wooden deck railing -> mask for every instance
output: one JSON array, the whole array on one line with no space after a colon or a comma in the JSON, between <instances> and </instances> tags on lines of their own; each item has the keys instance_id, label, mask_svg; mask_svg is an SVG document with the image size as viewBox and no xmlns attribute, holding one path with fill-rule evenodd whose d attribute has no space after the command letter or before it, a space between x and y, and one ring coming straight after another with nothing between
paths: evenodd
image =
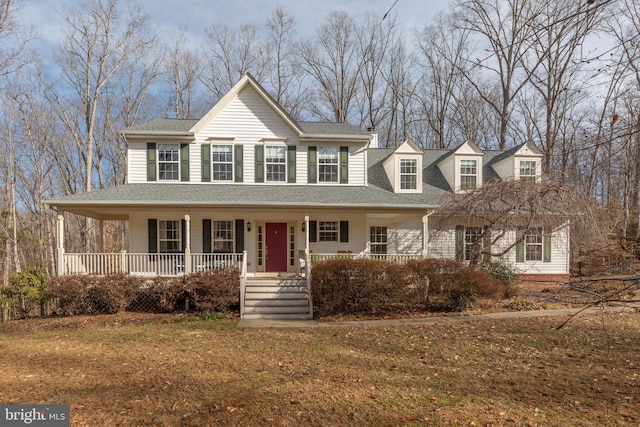
<instances>
[{"instance_id":1,"label":"wooden deck railing","mask_svg":"<svg viewBox=\"0 0 640 427\"><path fill-rule=\"evenodd\" d=\"M314 264L331 259L352 259L361 258L372 259L397 263L405 263L410 260L420 260L424 258L422 255L406 254L371 254L341 253L332 254L330 253L312 253L310 256L312 265Z\"/></svg>"}]
</instances>

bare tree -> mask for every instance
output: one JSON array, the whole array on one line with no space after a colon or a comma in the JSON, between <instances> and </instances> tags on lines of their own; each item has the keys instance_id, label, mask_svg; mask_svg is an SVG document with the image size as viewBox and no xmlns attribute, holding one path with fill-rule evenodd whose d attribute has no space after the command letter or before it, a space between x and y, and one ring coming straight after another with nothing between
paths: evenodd
<instances>
[{"instance_id":1,"label":"bare tree","mask_svg":"<svg viewBox=\"0 0 640 427\"><path fill-rule=\"evenodd\" d=\"M295 16L288 14L279 6L272 14L267 22L268 38L266 45L268 56L269 65L266 69L266 81L275 100L294 118L301 118L309 102L309 91L305 83L305 78L299 66L299 60L296 50L296 41L294 37L298 23Z\"/></svg>"},{"instance_id":2,"label":"bare tree","mask_svg":"<svg viewBox=\"0 0 640 427\"><path fill-rule=\"evenodd\" d=\"M465 68L468 55L468 33L463 30L455 32L450 15L441 14L435 18L435 22L425 27L421 32L416 34L416 44L423 69L423 77L420 85L422 89L418 97L421 110L427 124L424 132L431 136L426 138L432 148L448 148L452 144L461 143L454 138L454 130L462 124L454 119L455 110L467 108L465 104L457 104L456 100L461 98L460 92L463 88L463 73L458 71Z\"/></svg>"},{"instance_id":3,"label":"bare tree","mask_svg":"<svg viewBox=\"0 0 640 427\"><path fill-rule=\"evenodd\" d=\"M512 105L519 93L529 81L531 73L537 69L538 64L532 63L527 72L523 72L523 62L529 49L534 47L534 25L541 10L540 2L533 0L458 0L454 19L459 29L468 33L479 41L475 56L470 58L471 65L459 68L459 72L474 86L478 93L497 114L500 124L498 145L500 149L506 149L507 143L508 129L510 125ZM486 91L487 86L478 83L483 74L495 78L499 86L499 97L495 98Z\"/></svg>"},{"instance_id":4,"label":"bare tree","mask_svg":"<svg viewBox=\"0 0 640 427\"><path fill-rule=\"evenodd\" d=\"M201 67L201 61L198 55L187 48L187 43L186 32L182 30L173 47L168 56L165 68L165 76L170 88L170 110L175 118L184 119L188 119L193 118L194 113L200 113L200 111L194 111L199 82L198 78Z\"/></svg>"},{"instance_id":5,"label":"bare tree","mask_svg":"<svg viewBox=\"0 0 640 427\"><path fill-rule=\"evenodd\" d=\"M588 238L591 245L606 242L608 230L603 230L597 207L590 199L573 187L560 185L550 181L538 182L530 180L517 180L509 179L494 181L463 193L448 193L442 197L441 205L437 212L445 219L443 224L450 227L450 222L462 219L467 223L480 225L483 231L473 243L471 258L471 264L478 264L484 255L499 257L505 255L524 240L526 230L543 225L546 228L553 229L571 224L573 237ZM505 243L504 237L508 233L516 232L516 238Z\"/></svg>"},{"instance_id":6,"label":"bare tree","mask_svg":"<svg viewBox=\"0 0 640 427\"><path fill-rule=\"evenodd\" d=\"M34 37L34 33L30 27L22 22L18 7L16 6L16 2L11 0L0 0L0 87L5 86L9 84L6 79L11 75L33 61L33 54L27 50L28 44Z\"/></svg>"},{"instance_id":7,"label":"bare tree","mask_svg":"<svg viewBox=\"0 0 640 427\"><path fill-rule=\"evenodd\" d=\"M238 33L233 33L228 25L213 24L206 30L207 40L205 55L207 61L206 72L201 75L202 84L218 99L225 95L228 91L245 73L250 72L258 81L262 81L266 70L267 59L258 36L257 29L250 25L242 25Z\"/></svg>"},{"instance_id":8,"label":"bare tree","mask_svg":"<svg viewBox=\"0 0 640 427\"><path fill-rule=\"evenodd\" d=\"M308 41L300 44L299 53L302 59L301 65L318 86L318 98L313 107L313 113L323 120L345 122L349 119L359 88L359 75L364 59L357 48L356 31L356 25L354 19L345 12L331 12L327 17L325 23L319 28L316 38L313 42Z\"/></svg>"}]
</instances>

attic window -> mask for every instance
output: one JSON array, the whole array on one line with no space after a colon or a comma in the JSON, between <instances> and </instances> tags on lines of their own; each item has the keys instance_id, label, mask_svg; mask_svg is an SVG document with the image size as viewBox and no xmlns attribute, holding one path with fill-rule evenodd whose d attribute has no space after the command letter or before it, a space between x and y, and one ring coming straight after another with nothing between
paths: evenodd
<instances>
[{"instance_id":1,"label":"attic window","mask_svg":"<svg viewBox=\"0 0 640 427\"><path fill-rule=\"evenodd\" d=\"M536 175L536 170L537 168L536 161L520 161L520 167L519 165L520 173L520 179L535 179Z\"/></svg>"},{"instance_id":2,"label":"attic window","mask_svg":"<svg viewBox=\"0 0 640 427\"><path fill-rule=\"evenodd\" d=\"M417 189L417 159L400 159L400 188L404 190L413 190Z\"/></svg>"},{"instance_id":3,"label":"attic window","mask_svg":"<svg viewBox=\"0 0 640 427\"><path fill-rule=\"evenodd\" d=\"M460 160L460 189L475 189L477 186L477 160Z\"/></svg>"}]
</instances>

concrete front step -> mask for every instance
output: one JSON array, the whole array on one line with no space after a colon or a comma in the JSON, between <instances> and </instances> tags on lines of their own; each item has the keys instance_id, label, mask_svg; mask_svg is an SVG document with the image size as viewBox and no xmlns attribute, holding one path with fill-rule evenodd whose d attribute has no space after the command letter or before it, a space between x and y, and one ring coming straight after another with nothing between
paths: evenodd
<instances>
[{"instance_id":1,"label":"concrete front step","mask_svg":"<svg viewBox=\"0 0 640 427\"><path fill-rule=\"evenodd\" d=\"M306 293L298 293L296 294L246 294L244 297L245 305L249 305L250 303L263 302L270 304L277 303L284 305L298 304L297 300L309 306L309 299Z\"/></svg>"},{"instance_id":2,"label":"concrete front step","mask_svg":"<svg viewBox=\"0 0 640 427\"><path fill-rule=\"evenodd\" d=\"M246 282L245 291L244 309L243 318L286 319L311 319L310 306L306 281L297 279L267 278L262 278L258 280L250 279Z\"/></svg>"},{"instance_id":3,"label":"concrete front step","mask_svg":"<svg viewBox=\"0 0 640 427\"><path fill-rule=\"evenodd\" d=\"M249 313L245 313L243 319L261 319L284 320L311 320L312 316L308 313L304 314L269 314Z\"/></svg>"}]
</instances>

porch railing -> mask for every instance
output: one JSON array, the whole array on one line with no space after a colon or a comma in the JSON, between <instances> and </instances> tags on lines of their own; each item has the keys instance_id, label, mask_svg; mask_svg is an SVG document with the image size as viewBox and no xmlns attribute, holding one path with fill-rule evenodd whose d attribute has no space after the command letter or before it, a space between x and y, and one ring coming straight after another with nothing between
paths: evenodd
<instances>
[{"instance_id":1,"label":"porch railing","mask_svg":"<svg viewBox=\"0 0 640 427\"><path fill-rule=\"evenodd\" d=\"M206 253L191 254L190 262L191 271L186 271L185 255L181 253L172 254L168 253L123 253L67 253L63 255L63 274L89 274L94 275L127 274L143 276L174 276L213 269L228 268L234 268L241 272L243 265L244 253Z\"/></svg>"},{"instance_id":2,"label":"porch railing","mask_svg":"<svg viewBox=\"0 0 640 427\"><path fill-rule=\"evenodd\" d=\"M407 254L379 254L357 253L312 253L310 256L312 264L314 264L331 259L347 259L362 258L379 260L397 263L405 263L410 260L421 260L425 258L421 255Z\"/></svg>"}]
</instances>

